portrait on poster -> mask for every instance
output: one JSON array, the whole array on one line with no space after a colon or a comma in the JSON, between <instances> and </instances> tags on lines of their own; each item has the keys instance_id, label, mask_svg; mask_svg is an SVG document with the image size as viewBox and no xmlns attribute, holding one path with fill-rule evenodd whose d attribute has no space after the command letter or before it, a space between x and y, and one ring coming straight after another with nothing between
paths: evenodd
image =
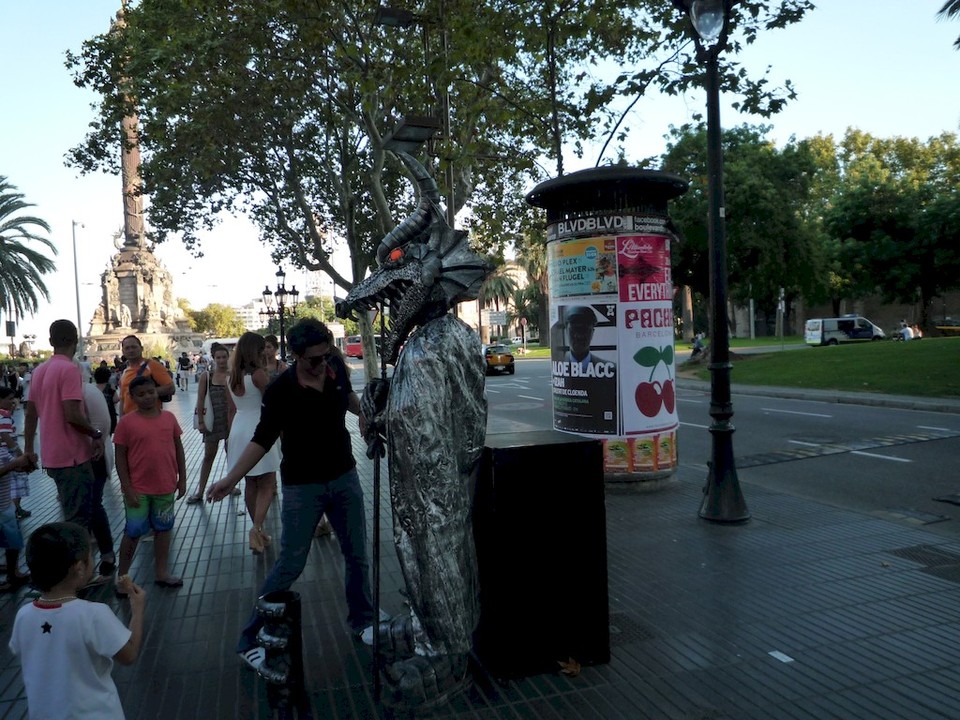
<instances>
[{"instance_id":1,"label":"portrait on poster","mask_svg":"<svg viewBox=\"0 0 960 720\"><path fill-rule=\"evenodd\" d=\"M566 304L555 307L556 320L552 328L552 372L555 428L563 430L599 434L614 434L618 431L616 339L616 303L600 304Z\"/></svg>"}]
</instances>

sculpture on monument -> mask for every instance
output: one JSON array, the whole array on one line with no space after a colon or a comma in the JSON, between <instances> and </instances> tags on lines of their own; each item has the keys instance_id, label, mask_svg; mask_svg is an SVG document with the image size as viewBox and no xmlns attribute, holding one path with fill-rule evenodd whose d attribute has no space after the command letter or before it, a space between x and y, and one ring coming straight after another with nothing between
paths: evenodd
<instances>
[{"instance_id":1,"label":"sculpture on monument","mask_svg":"<svg viewBox=\"0 0 960 720\"><path fill-rule=\"evenodd\" d=\"M368 455L383 452L383 437L389 452L390 488L394 522L394 541L412 610L380 625L379 638L387 703L421 709L441 703L467 683L467 660L479 614L478 582L471 520L473 476L483 448L486 424L485 375L479 339L467 325L447 312L455 303L476 298L483 280L492 268L468 247L466 232L450 228L438 206L440 198L436 183L415 157L386 143L415 178L421 199L415 212L380 241L377 271L353 288L335 310L342 319L387 302L392 324L381 349L386 362L395 365L394 377L370 382L361 403L368 425Z\"/></svg>"}]
</instances>

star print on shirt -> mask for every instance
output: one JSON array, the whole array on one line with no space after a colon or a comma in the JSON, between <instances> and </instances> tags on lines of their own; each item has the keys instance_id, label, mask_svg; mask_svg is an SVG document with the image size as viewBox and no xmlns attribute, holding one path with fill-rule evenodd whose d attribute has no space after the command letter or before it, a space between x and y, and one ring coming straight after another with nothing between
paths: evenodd
<instances>
[{"instance_id":1,"label":"star print on shirt","mask_svg":"<svg viewBox=\"0 0 960 720\"><path fill-rule=\"evenodd\" d=\"M52 625L49 624L49 622L45 622L41 627L42 629L42 634L46 634L50 633L52 629Z\"/></svg>"}]
</instances>

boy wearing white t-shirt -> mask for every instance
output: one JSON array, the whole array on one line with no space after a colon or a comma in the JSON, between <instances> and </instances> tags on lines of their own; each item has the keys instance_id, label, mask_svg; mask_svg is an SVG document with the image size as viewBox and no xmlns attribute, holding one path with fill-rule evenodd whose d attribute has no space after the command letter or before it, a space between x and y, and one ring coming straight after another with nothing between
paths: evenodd
<instances>
[{"instance_id":1,"label":"boy wearing white t-shirt","mask_svg":"<svg viewBox=\"0 0 960 720\"><path fill-rule=\"evenodd\" d=\"M88 531L75 523L59 522L45 525L34 531L27 544L26 557L35 584L42 592L41 596L18 611L10 640L10 650L20 658L30 718L56 719L77 718L124 718L119 696L111 675L114 660L124 665L131 665L138 656L143 634L143 621L146 593L126 576L117 580L129 597L131 609L130 627L126 628L107 605L78 599L77 591L85 586L95 573Z\"/></svg>"}]
</instances>

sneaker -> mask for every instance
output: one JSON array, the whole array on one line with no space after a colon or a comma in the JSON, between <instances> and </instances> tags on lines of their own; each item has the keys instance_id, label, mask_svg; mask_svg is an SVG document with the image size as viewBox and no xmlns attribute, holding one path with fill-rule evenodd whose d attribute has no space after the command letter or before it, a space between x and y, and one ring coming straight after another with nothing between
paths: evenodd
<instances>
[{"instance_id":1,"label":"sneaker","mask_svg":"<svg viewBox=\"0 0 960 720\"><path fill-rule=\"evenodd\" d=\"M32 514L32 512L21 507L18 507L15 514L17 519L24 519L29 518Z\"/></svg>"},{"instance_id":2,"label":"sneaker","mask_svg":"<svg viewBox=\"0 0 960 720\"><path fill-rule=\"evenodd\" d=\"M261 647L255 647L237 654L239 658L247 667L256 672L264 662L265 656L265 650Z\"/></svg>"},{"instance_id":3,"label":"sneaker","mask_svg":"<svg viewBox=\"0 0 960 720\"><path fill-rule=\"evenodd\" d=\"M102 558L98 568L98 572L101 577L112 577L116 570L115 560L110 560Z\"/></svg>"}]
</instances>

